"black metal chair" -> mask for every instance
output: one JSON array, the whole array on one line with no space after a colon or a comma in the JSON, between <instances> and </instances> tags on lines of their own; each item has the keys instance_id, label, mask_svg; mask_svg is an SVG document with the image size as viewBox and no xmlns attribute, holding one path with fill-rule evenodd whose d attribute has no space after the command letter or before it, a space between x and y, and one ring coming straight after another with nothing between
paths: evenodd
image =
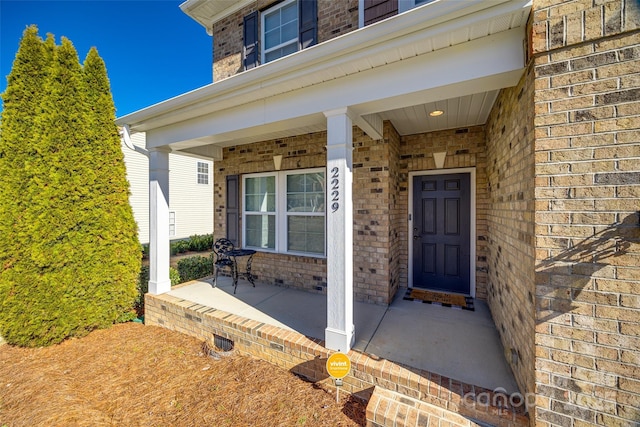
<instances>
[{"instance_id":1,"label":"black metal chair","mask_svg":"<svg viewBox=\"0 0 640 427\"><path fill-rule=\"evenodd\" d=\"M232 278L234 275L235 264L234 261L231 257L227 255L228 252L234 249L233 243L229 240L225 238L220 239L216 240L213 246L213 251L215 255L215 258L213 262L214 272L214 278L213 287L217 287L217 280L218 274L220 270L225 268L229 268Z\"/></svg>"}]
</instances>

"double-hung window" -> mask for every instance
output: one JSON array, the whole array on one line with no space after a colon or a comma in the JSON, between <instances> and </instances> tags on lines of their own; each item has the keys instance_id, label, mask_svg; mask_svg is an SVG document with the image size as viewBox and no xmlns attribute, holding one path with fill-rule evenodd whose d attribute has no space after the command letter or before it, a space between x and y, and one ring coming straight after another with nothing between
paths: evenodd
<instances>
[{"instance_id":1,"label":"double-hung window","mask_svg":"<svg viewBox=\"0 0 640 427\"><path fill-rule=\"evenodd\" d=\"M243 26L243 46L242 53L243 69L248 70L275 60L312 46L317 43L318 23L317 0L284 0L263 11L255 11L244 17Z\"/></svg>"},{"instance_id":2,"label":"double-hung window","mask_svg":"<svg viewBox=\"0 0 640 427\"><path fill-rule=\"evenodd\" d=\"M316 256L324 256L326 243L325 194L325 170L322 168L297 171L288 171L247 175L243 177L244 198L243 211L244 245L247 247L276 252Z\"/></svg>"},{"instance_id":3,"label":"double-hung window","mask_svg":"<svg viewBox=\"0 0 640 427\"><path fill-rule=\"evenodd\" d=\"M262 14L262 62L263 64L298 51L298 4L297 0L288 0L269 9Z\"/></svg>"},{"instance_id":4,"label":"double-hung window","mask_svg":"<svg viewBox=\"0 0 640 427\"><path fill-rule=\"evenodd\" d=\"M197 162L197 183L200 184L209 184L209 164L204 162Z\"/></svg>"}]
</instances>

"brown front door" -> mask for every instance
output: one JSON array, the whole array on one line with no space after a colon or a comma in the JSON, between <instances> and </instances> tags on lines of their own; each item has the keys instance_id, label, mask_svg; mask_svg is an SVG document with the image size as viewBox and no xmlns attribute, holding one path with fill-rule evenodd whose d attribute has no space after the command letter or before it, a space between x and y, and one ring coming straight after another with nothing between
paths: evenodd
<instances>
[{"instance_id":1,"label":"brown front door","mask_svg":"<svg viewBox=\"0 0 640 427\"><path fill-rule=\"evenodd\" d=\"M465 294L470 294L470 173L420 176L413 177L413 286L432 290Z\"/></svg>"}]
</instances>

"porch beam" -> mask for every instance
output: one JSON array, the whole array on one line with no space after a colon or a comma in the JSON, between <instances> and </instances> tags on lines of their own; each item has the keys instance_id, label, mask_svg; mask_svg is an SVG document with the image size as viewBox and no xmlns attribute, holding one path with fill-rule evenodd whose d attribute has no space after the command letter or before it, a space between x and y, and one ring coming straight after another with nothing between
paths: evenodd
<instances>
[{"instance_id":1,"label":"porch beam","mask_svg":"<svg viewBox=\"0 0 640 427\"><path fill-rule=\"evenodd\" d=\"M149 150L149 254L150 268L149 293L156 295L171 291L171 284L169 272L170 262L169 217L169 148L155 148Z\"/></svg>"},{"instance_id":2,"label":"porch beam","mask_svg":"<svg viewBox=\"0 0 640 427\"><path fill-rule=\"evenodd\" d=\"M181 150L180 143L186 141L217 144L240 139L244 136L256 135L323 124L322 111L329 111L346 105L350 106L354 118L393 109L422 104L426 101L434 101L513 86L519 81L524 69L524 55L523 48L524 32L520 27L446 48L377 67L317 84L246 103L239 106L197 116L148 131L147 136L154 134L153 142L147 142L148 147L174 144ZM301 98L310 101L301 103Z\"/></svg>"},{"instance_id":3,"label":"porch beam","mask_svg":"<svg viewBox=\"0 0 640 427\"><path fill-rule=\"evenodd\" d=\"M353 315L353 242L352 159L353 141L352 130L353 122L347 107L324 112L327 119L327 261L327 326L325 330L325 348L346 353L350 350L355 338Z\"/></svg>"},{"instance_id":4,"label":"porch beam","mask_svg":"<svg viewBox=\"0 0 640 427\"><path fill-rule=\"evenodd\" d=\"M365 132L368 136L374 140L379 140L383 138L383 120L380 115L376 113L359 116L357 116L355 122L357 126Z\"/></svg>"}]
</instances>

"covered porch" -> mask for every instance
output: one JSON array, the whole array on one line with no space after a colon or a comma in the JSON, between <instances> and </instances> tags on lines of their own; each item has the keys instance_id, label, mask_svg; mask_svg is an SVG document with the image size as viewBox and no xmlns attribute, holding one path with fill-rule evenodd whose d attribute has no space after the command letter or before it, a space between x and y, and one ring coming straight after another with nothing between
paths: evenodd
<instances>
[{"instance_id":1,"label":"covered porch","mask_svg":"<svg viewBox=\"0 0 640 427\"><path fill-rule=\"evenodd\" d=\"M389 307L355 302L354 307L354 321L359 334L349 355L354 369L345 380L345 390L369 400L377 387L408 401L415 399L417 407L424 404L428 412L444 410L461 418L456 425L479 422L495 425L527 425L526 404L505 361L500 340L486 305L481 302L471 311L405 300L399 295ZM234 296L232 279L220 276L216 289L212 285L212 277L183 284L160 296L147 295L146 323L161 326L195 336L212 344L217 340L223 340L230 347L268 360L312 381L331 381L323 368L329 353L324 347L324 314L326 310L326 296L259 282L255 288L242 279Z\"/></svg>"},{"instance_id":2,"label":"covered porch","mask_svg":"<svg viewBox=\"0 0 640 427\"><path fill-rule=\"evenodd\" d=\"M463 269L466 285L461 292L476 298L478 234L476 192L487 190L483 183L483 159L484 129L475 127L484 125L502 88L515 86L522 76L525 62L525 26L531 5L521 0L490 2L439 1L353 32L118 119L125 131L125 142L130 132L146 132L150 163L150 293L159 294L169 291L169 153L214 159L216 195L215 236L232 238L239 245L266 250L271 264L298 262L301 270L314 261L315 290L326 294L325 341L329 349L347 352L358 339L353 322L353 300L388 304L400 289L414 286L413 267L427 257L416 253L415 239L411 193L416 177L427 175L440 168L470 177L462 220L454 227L465 226L463 247L450 269ZM286 173L324 170L324 198L316 223L325 219L317 251L305 260L308 254L292 251L283 230L272 239L271 217L285 228L289 206L278 213L261 206L250 213L240 176L270 174L275 179L289 178L278 171L282 168ZM412 142L411 136L453 129L457 135L440 139L442 148L425 137ZM301 274L290 272L284 278L275 270L268 279L287 284ZM248 236L259 227L271 228L252 243ZM248 225L250 214L264 225ZM483 285L479 296L486 298L487 288ZM229 178L237 179L230 190ZM440 117L429 113L447 111ZM448 233L441 224L438 233Z\"/></svg>"},{"instance_id":3,"label":"covered porch","mask_svg":"<svg viewBox=\"0 0 640 427\"><path fill-rule=\"evenodd\" d=\"M488 279L490 254L503 251L497 238L514 239L489 228L491 221L498 226L505 212L513 217L512 208L502 210L503 197L493 197L489 173L500 184L499 166L506 157L504 170L525 169L530 157L520 155L512 164L504 154L528 140L512 130L511 106L525 96L526 26L531 4L523 0L473 1L442 1L434 2L120 118L118 122L127 132L146 132L150 161L150 276L146 321L210 339L212 335L232 340L239 349L277 363L315 380L327 380L322 362L333 350L349 353L356 362L348 391L370 393L377 386L459 413L470 409L463 404L464 396L484 394L495 397L494 388L518 391L509 373L498 335L485 302L494 310L493 319L502 318L500 333L521 386L527 382L532 339L504 337L510 312L523 306L505 304ZM253 265L261 282L279 285L241 291L235 299L203 282L171 289L169 275L169 153L214 159L214 236L235 239L238 246L259 250ZM464 181L464 201L455 207L461 219L450 228L435 226L442 235L452 230L466 239L450 252L460 263L451 267L466 274L462 293L478 300L477 312L464 312L402 300L405 289L425 286L414 274L430 261L416 250L420 231L414 204L428 207L427 196L420 198L434 180L446 185L449 179ZM301 213L290 209L284 184L293 175L322 175L321 208ZM318 239L301 251L288 244L287 221L291 212L321 228ZM281 188L278 192L246 190L255 183ZM490 404L482 410L502 418L504 409ZM510 189L518 203L526 205L527 193ZM510 271L513 264L495 262L493 270ZM523 413L508 409L506 426ZM471 418L484 419L478 406L473 404ZM271 232L270 215L281 230ZM533 317L517 314L521 322L532 322ZM272 195L278 208L267 207ZM248 224L252 214L259 224ZM490 217L493 205L501 208ZM256 194L260 202L249 206Z\"/></svg>"}]
</instances>

